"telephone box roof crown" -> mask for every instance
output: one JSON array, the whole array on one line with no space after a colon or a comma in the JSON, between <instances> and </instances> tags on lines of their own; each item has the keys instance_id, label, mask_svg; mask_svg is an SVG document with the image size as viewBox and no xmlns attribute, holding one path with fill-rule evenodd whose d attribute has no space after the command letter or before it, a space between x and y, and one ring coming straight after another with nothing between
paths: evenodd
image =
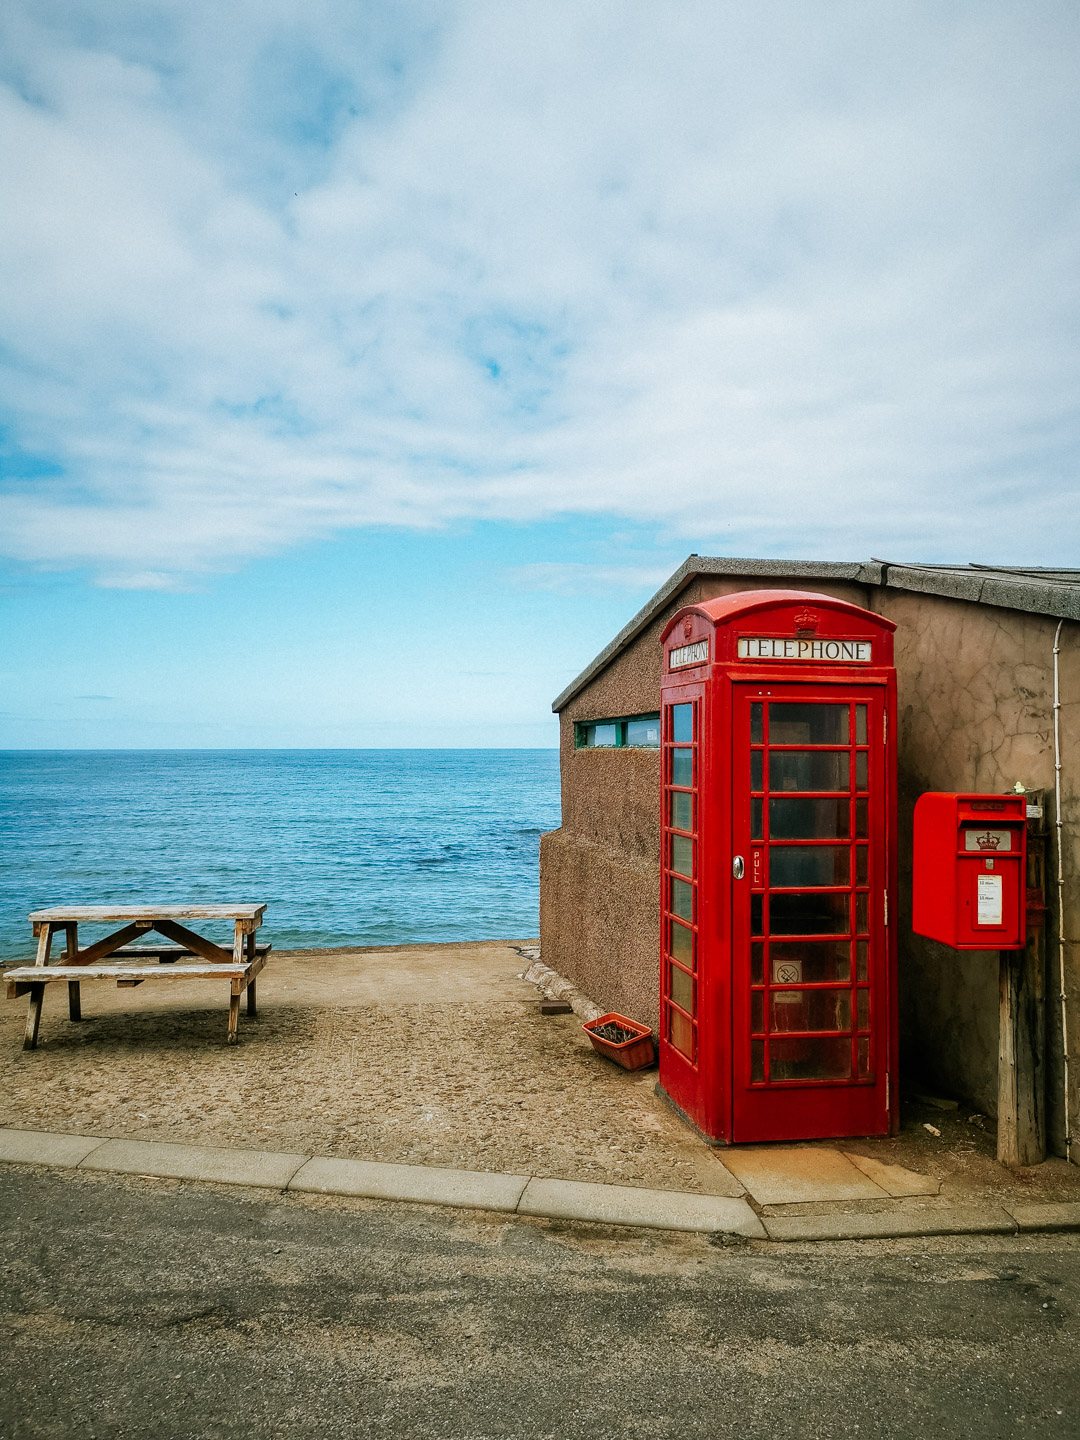
<instances>
[{"instance_id":1,"label":"telephone box roof crown","mask_svg":"<svg viewBox=\"0 0 1080 1440\"><path fill-rule=\"evenodd\" d=\"M825 610L850 616L886 631L895 631L896 625L893 621L857 605L831 596L802 590L760 589L738 592L685 606L672 617L663 630L661 639L665 641L674 628L690 615L699 614L718 626L743 615L784 606L798 605L801 611L795 620L803 620L802 612L811 607L816 611Z\"/></svg>"}]
</instances>

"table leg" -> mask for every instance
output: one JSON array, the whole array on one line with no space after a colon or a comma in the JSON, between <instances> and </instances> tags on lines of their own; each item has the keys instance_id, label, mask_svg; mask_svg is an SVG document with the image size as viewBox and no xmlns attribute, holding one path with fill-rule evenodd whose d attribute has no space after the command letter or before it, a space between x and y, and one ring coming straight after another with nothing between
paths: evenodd
<instances>
[{"instance_id":1,"label":"table leg","mask_svg":"<svg viewBox=\"0 0 1080 1440\"><path fill-rule=\"evenodd\" d=\"M229 1025L227 1043L236 1045L238 1037L238 1025L240 1001L240 992L234 989L230 996Z\"/></svg>"},{"instance_id":2,"label":"table leg","mask_svg":"<svg viewBox=\"0 0 1080 1440\"><path fill-rule=\"evenodd\" d=\"M24 1049L36 1049L45 988L45 983L31 983L29 1004L23 1044ZM46 921L40 929L35 967L42 967L48 964L54 927Z\"/></svg>"},{"instance_id":3,"label":"table leg","mask_svg":"<svg viewBox=\"0 0 1080 1440\"><path fill-rule=\"evenodd\" d=\"M257 1016L256 980L253 976L249 982L247 989L247 996L246 1011L248 1016L252 1018ZM255 932L251 931L245 937L245 958L249 964L255 961L256 955L255 949L256 941Z\"/></svg>"},{"instance_id":4,"label":"table leg","mask_svg":"<svg viewBox=\"0 0 1080 1440\"><path fill-rule=\"evenodd\" d=\"M65 924L65 934L66 942L65 949L62 959L69 964L74 964L78 951L78 929L77 924ZM68 981L69 1019L74 1022L81 1021L81 994L80 983L76 981Z\"/></svg>"},{"instance_id":5,"label":"table leg","mask_svg":"<svg viewBox=\"0 0 1080 1440\"><path fill-rule=\"evenodd\" d=\"M251 979L248 984L246 992L247 996L246 1009L248 1017L255 1018L257 1014L256 979Z\"/></svg>"},{"instance_id":6,"label":"table leg","mask_svg":"<svg viewBox=\"0 0 1080 1440\"><path fill-rule=\"evenodd\" d=\"M80 981L68 981L68 990L69 1016L71 1021L78 1022L82 1020L81 1007L81 994Z\"/></svg>"}]
</instances>

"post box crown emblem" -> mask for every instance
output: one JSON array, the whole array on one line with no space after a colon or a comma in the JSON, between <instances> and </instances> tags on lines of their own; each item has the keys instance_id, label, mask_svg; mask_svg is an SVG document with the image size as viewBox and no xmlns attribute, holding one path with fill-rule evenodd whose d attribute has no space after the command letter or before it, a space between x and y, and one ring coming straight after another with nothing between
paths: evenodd
<instances>
[{"instance_id":1,"label":"post box crown emblem","mask_svg":"<svg viewBox=\"0 0 1080 1440\"><path fill-rule=\"evenodd\" d=\"M993 832L987 832L976 837L976 842L979 849L983 851L999 849L1001 844L1001 835Z\"/></svg>"}]
</instances>

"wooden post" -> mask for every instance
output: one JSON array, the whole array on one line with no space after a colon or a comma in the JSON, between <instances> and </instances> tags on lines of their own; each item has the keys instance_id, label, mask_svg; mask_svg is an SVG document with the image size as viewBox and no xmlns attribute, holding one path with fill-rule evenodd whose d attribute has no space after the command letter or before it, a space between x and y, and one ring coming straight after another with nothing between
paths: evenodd
<instances>
[{"instance_id":1,"label":"wooden post","mask_svg":"<svg viewBox=\"0 0 1080 1440\"><path fill-rule=\"evenodd\" d=\"M256 1017L257 1010L256 981L253 975L248 982L246 997L246 1007L247 1015L252 1018ZM255 932L251 931L246 936L246 962L252 964L256 957L256 939Z\"/></svg>"},{"instance_id":2,"label":"wooden post","mask_svg":"<svg viewBox=\"0 0 1080 1440\"><path fill-rule=\"evenodd\" d=\"M30 997L23 1045L23 1049L35 1049L37 1042L45 988L45 983L32 983L30 990ZM48 964L52 941L53 927L49 922L43 922L38 932L38 948L34 967L42 967Z\"/></svg>"},{"instance_id":3,"label":"wooden post","mask_svg":"<svg viewBox=\"0 0 1080 1440\"><path fill-rule=\"evenodd\" d=\"M1027 820L1027 941L1024 950L1001 951L999 974L999 1066L997 1155L1002 1164L1028 1167L1046 1159L1046 1058L1045 997L1046 993L1045 904L1046 829L1043 791L1029 791L1026 797L1028 806L1040 812Z\"/></svg>"},{"instance_id":4,"label":"wooden post","mask_svg":"<svg viewBox=\"0 0 1080 1440\"><path fill-rule=\"evenodd\" d=\"M69 964L73 964L78 953L78 928L77 923L65 925L66 946L62 959ZM69 1019L75 1022L81 1021L81 998L80 981L68 981Z\"/></svg>"}]
</instances>

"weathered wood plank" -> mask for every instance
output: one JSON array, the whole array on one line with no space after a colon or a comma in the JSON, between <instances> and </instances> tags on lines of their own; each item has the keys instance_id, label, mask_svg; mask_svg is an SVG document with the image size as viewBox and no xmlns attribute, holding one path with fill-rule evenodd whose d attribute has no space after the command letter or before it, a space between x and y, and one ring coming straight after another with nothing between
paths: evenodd
<instances>
[{"instance_id":1,"label":"weathered wood plank","mask_svg":"<svg viewBox=\"0 0 1080 1440\"><path fill-rule=\"evenodd\" d=\"M155 928L170 939L178 941L206 959L222 963L236 962L232 952L172 921L164 919L156 920Z\"/></svg>"},{"instance_id":2,"label":"weathered wood plank","mask_svg":"<svg viewBox=\"0 0 1080 1440\"><path fill-rule=\"evenodd\" d=\"M146 930L145 924L137 922L124 927L72 956L68 957L67 963L76 966L83 966L91 964L112 954L129 940Z\"/></svg>"},{"instance_id":3,"label":"weathered wood plank","mask_svg":"<svg viewBox=\"0 0 1080 1440\"><path fill-rule=\"evenodd\" d=\"M243 978L250 972L247 964L235 968L230 961L227 965L210 962L199 964L169 966L164 968L156 965L150 966L100 964L88 967L52 965L39 969L35 967L22 967L3 972L11 995L13 986L77 980L81 982L99 979L112 980L134 976L149 980L188 979L222 979ZM261 969L262 965L256 961L257 969Z\"/></svg>"},{"instance_id":4,"label":"weathered wood plank","mask_svg":"<svg viewBox=\"0 0 1080 1440\"><path fill-rule=\"evenodd\" d=\"M143 959L155 958L162 959L164 964L188 956L193 956L196 952L189 948L178 944L164 944L162 945L126 945L113 953L112 958L118 959L122 958ZM254 953L265 955L273 948L271 942L261 942L253 947Z\"/></svg>"},{"instance_id":5,"label":"weathered wood plank","mask_svg":"<svg viewBox=\"0 0 1080 1440\"><path fill-rule=\"evenodd\" d=\"M86 906L54 907L33 912L28 917L33 924L76 922L95 923L121 921L168 919L218 919L261 923L266 908L265 904L239 903L233 904L181 905L151 905L128 907L106 906Z\"/></svg>"}]
</instances>

